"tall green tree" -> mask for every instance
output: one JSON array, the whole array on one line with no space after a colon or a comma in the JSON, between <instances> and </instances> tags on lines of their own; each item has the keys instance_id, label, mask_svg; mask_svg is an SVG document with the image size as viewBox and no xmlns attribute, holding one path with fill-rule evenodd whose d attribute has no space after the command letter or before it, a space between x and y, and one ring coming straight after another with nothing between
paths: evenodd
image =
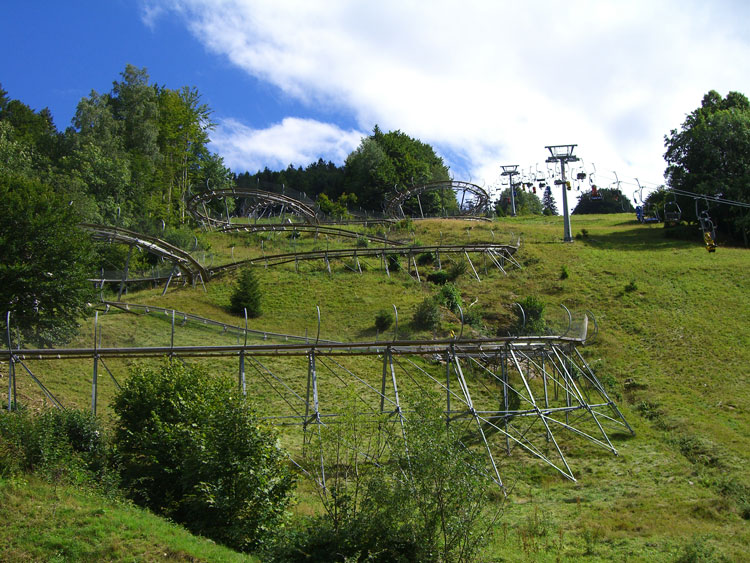
<instances>
[{"instance_id":1,"label":"tall green tree","mask_svg":"<svg viewBox=\"0 0 750 563\"><path fill-rule=\"evenodd\" d=\"M720 195L729 199L750 203L750 102L746 96L737 92L730 92L723 99L718 92L711 90L704 96L700 107L691 112L680 127L671 131L665 138L666 151L664 155L667 165L665 176L669 187L712 196ZM712 217L718 222L719 228L737 237L742 237L747 245L750 229L750 214L747 209L725 205L717 205L711 212ZM693 203L683 199L680 204L688 219L695 219Z\"/></svg>"},{"instance_id":2,"label":"tall green tree","mask_svg":"<svg viewBox=\"0 0 750 563\"><path fill-rule=\"evenodd\" d=\"M359 147L347 157L345 165L345 177L344 186L346 191L355 194L363 207L374 210L382 210L384 202L395 190L402 190L432 182L449 180L449 172L442 159L436 155L432 147L399 131L384 133L376 125L373 134L362 140ZM436 214L447 205L458 205L441 199L440 192L431 192L420 198L425 213Z\"/></svg>"},{"instance_id":3,"label":"tall green tree","mask_svg":"<svg viewBox=\"0 0 750 563\"><path fill-rule=\"evenodd\" d=\"M79 218L75 209L59 194L38 180L15 176L2 176L0 182L0 254L3 258L0 262L0 312L4 326L6 310L11 312L11 326L20 330L25 342L45 346L65 342L77 332L79 318L86 313L88 300L93 296L92 285L87 280L92 262L90 239L77 228Z\"/></svg>"},{"instance_id":4,"label":"tall green tree","mask_svg":"<svg viewBox=\"0 0 750 563\"><path fill-rule=\"evenodd\" d=\"M525 191L517 187L514 198L515 198L516 215L527 215L542 214L543 210L542 203L536 194L530 191ZM511 211L511 197L510 188L506 188L501 193L499 198L495 203L495 210L498 215L510 215Z\"/></svg>"},{"instance_id":5,"label":"tall green tree","mask_svg":"<svg viewBox=\"0 0 750 563\"><path fill-rule=\"evenodd\" d=\"M201 160L208 157L209 130L216 126L210 119L211 111L207 105L201 102L201 97L196 88L183 87L179 90L161 89L159 93L159 146L163 160L161 171L166 192L164 196L166 203L166 212L168 216L176 215L181 223L185 221L185 209L186 197L191 185L196 185L206 180L201 169ZM222 187L214 184L213 189Z\"/></svg>"},{"instance_id":6,"label":"tall green tree","mask_svg":"<svg viewBox=\"0 0 750 563\"><path fill-rule=\"evenodd\" d=\"M558 212L555 200L552 194L551 187L546 185L542 198L542 213L545 215L557 215Z\"/></svg>"}]
</instances>

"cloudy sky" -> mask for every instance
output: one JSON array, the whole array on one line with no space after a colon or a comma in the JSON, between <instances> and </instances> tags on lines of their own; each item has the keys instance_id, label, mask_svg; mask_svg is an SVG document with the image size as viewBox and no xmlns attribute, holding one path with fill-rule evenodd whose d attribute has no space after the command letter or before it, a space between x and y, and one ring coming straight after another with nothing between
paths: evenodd
<instances>
[{"instance_id":1,"label":"cloudy sky","mask_svg":"<svg viewBox=\"0 0 750 563\"><path fill-rule=\"evenodd\" d=\"M500 182L500 164L518 164L525 170L545 169L546 145L574 143L588 173L596 169L599 185L609 184L615 170L623 181L654 185L663 181L663 136L681 123L708 90L750 92L750 3L742 1L624 1L387 0L369 1L347 0L107 0L76 0L69 2L10 2L0 23L4 54L0 66L0 82L10 95L38 109L49 106L60 129L68 126L78 100L92 89L108 92L127 62L148 69L153 81L171 87L196 86L214 111L213 147L234 171L304 165L321 158L340 164L377 123L384 131L397 129L432 145L450 167L454 178L493 187Z\"/></svg>"}]
</instances>

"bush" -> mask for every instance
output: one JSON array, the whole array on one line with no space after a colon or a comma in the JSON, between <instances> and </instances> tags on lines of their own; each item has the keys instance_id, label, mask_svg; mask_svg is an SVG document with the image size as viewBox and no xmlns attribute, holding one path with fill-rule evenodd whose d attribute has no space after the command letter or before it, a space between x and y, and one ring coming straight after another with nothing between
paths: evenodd
<instances>
[{"instance_id":1,"label":"bush","mask_svg":"<svg viewBox=\"0 0 750 563\"><path fill-rule=\"evenodd\" d=\"M106 436L98 420L89 411L71 410L47 410L35 415L25 410L0 413L0 475L11 475L25 471L34 472L45 478L74 483L93 482L101 484L109 481Z\"/></svg>"},{"instance_id":2,"label":"bush","mask_svg":"<svg viewBox=\"0 0 750 563\"><path fill-rule=\"evenodd\" d=\"M451 265L448 271L448 281L452 282L456 280L460 276L464 274L467 270L468 266L464 260L460 262L456 262Z\"/></svg>"},{"instance_id":3,"label":"bush","mask_svg":"<svg viewBox=\"0 0 750 563\"><path fill-rule=\"evenodd\" d=\"M261 315L261 293L257 278L251 268L245 268L241 272L233 293L230 298L230 308L232 313L240 315L244 315L244 309L247 309L247 314L249 318L254 318Z\"/></svg>"},{"instance_id":4,"label":"bush","mask_svg":"<svg viewBox=\"0 0 750 563\"><path fill-rule=\"evenodd\" d=\"M564 280L569 278L569 272L567 266L563 265L561 268L560 279Z\"/></svg>"},{"instance_id":5,"label":"bush","mask_svg":"<svg viewBox=\"0 0 750 563\"><path fill-rule=\"evenodd\" d=\"M351 416L342 418L342 423L325 428L321 434L319 447L310 448L311 452L330 451L336 464L336 471L327 471L328 493L320 496L327 514L310 519L300 528L287 532L269 558L276 561L363 561L386 562L437 561L473 561L487 538L485 532L493 526L494 520L488 511L490 491L494 485L483 470L482 454L468 450L460 444L452 426L446 430L444 414L424 400L415 405L404 426L408 452L404 447L404 437L395 426L387 425L393 432L385 438L391 446L382 450L393 452L389 459L372 452L372 463L362 462L363 456L348 446L357 434L357 419ZM315 456L307 461L312 472L319 471L320 458Z\"/></svg>"},{"instance_id":6,"label":"bush","mask_svg":"<svg viewBox=\"0 0 750 563\"><path fill-rule=\"evenodd\" d=\"M447 272L443 270L438 270L427 275L427 280L438 285L443 285L448 281L449 277Z\"/></svg>"},{"instance_id":7,"label":"bush","mask_svg":"<svg viewBox=\"0 0 750 563\"><path fill-rule=\"evenodd\" d=\"M432 264L435 260L435 256L433 252L424 252L417 255L416 260L417 265L424 266Z\"/></svg>"},{"instance_id":8,"label":"bush","mask_svg":"<svg viewBox=\"0 0 750 563\"><path fill-rule=\"evenodd\" d=\"M369 247L369 240L367 237L363 236L358 236L356 240L356 246L359 248L365 248Z\"/></svg>"},{"instance_id":9,"label":"bush","mask_svg":"<svg viewBox=\"0 0 750 563\"><path fill-rule=\"evenodd\" d=\"M114 410L118 418L114 436L123 485L133 501L185 526L190 530L241 551L253 550L263 543L269 531L278 525L290 500L293 479L274 435L263 426L231 381L210 376L204 371L175 362L167 362L159 369L137 368L114 400Z\"/></svg>"},{"instance_id":10,"label":"bush","mask_svg":"<svg viewBox=\"0 0 750 563\"><path fill-rule=\"evenodd\" d=\"M392 272L396 272L401 270L401 266L398 255L394 254L388 254L387 256L388 270Z\"/></svg>"},{"instance_id":11,"label":"bush","mask_svg":"<svg viewBox=\"0 0 750 563\"><path fill-rule=\"evenodd\" d=\"M628 284L625 285L624 290L626 292L632 292L637 291L638 288L636 282L635 284L635 280L631 280Z\"/></svg>"},{"instance_id":12,"label":"bush","mask_svg":"<svg viewBox=\"0 0 750 563\"><path fill-rule=\"evenodd\" d=\"M512 328L514 333L520 335L543 335L546 331L546 322L544 318L544 314L545 304L541 300L534 296L529 296L519 302L525 314L525 326L524 323L524 318L520 311L518 311L516 307L515 311L517 318Z\"/></svg>"},{"instance_id":13,"label":"bush","mask_svg":"<svg viewBox=\"0 0 750 563\"><path fill-rule=\"evenodd\" d=\"M415 328L422 330L431 330L437 328L440 322L440 313L438 305L433 298L426 298L418 305L414 314L413 321Z\"/></svg>"},{"instance_id":14,"label":"bush","mask_svg":"<svg viewBox=\"0 0 750 563\"><path fill-rule=\"evenodd\" d=\"M441 289L436 298L437 302L441 305L446 307L456 315L460 315L459 307L463 305L460 292L454 284L450 283L446 283Z\"/></svg>"},{"instance_id":15,"label":"bush","mask_svg":"<svg viewBox=\"0 0 750 563\"><path fill-rule=\"evenodd\" d=\"M379 332L383 332L389 328L393 324L394 318L393 314L388 310L385 309L378 312L375 317L375 327Z\"/></svg>"},{"instance_id":16,"label":"bush","mask_svg":"<svg viewBox=\"0 0 750 563\"><path fill-rule=\"evenodd\" d=\"M474 305L476 306L466 308L464 311L464 323L469 325L476 329L481 329L483 321L483 313L481 307L478 305Z\"/></svg>"}]
</instances>

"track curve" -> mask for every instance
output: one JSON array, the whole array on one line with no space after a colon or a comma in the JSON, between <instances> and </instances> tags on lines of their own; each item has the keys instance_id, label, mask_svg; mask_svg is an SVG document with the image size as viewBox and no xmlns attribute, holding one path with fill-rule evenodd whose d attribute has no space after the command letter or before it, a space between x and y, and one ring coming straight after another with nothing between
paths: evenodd
<instances>
[{"instance_id":1,"label":"track curve","mask_svg":"<svg viewBox=\"0 0 750 563\"><path fill-rule=\"evenodd\" d=\"M194 195L187 201L187 210L199 223L208 224L214 226L224 226L229 225L229 219L215 219L209 215L206 203L214 199L226 197L241 198L250 201L251 210L257 210L272 206L282 206L291 210L309 223L317 223L319 219L319 214L314 207L300 200L284 194L251 188L237 188L220 189L201 192Z\"/></svg>"},{"instance_id":2,"label":"track curve","mask_svg":"<svg viewBox=\"0 0 750 563\"><path fill-rule=\"evenodd\" d=\"M150 253L172 262L186 277L190 283L194 283L199 276L204 281L208 279L209 273L198 261L185 251L159 238L118 227L114 227L94 224L85 223L80 225L82 229L89 232L94 240L113 242L118 242L138 247Z\"/></svg>"},{"instance_id":3,"label":"track curve","mask_svg":"<svg viewBox=\"0 0 750 563\"><path fill-rule=\"evenodd\" d=\"M459 216L470 216L480 214L488 208L490 198L488 193L480 186L467 182L450 180L429 183L401 192L394 193L386 203L385 209L386 215L393 217L404 217L402 205L410 199L424 193L449 189L458 194L463 194L459 200ZM469 201L465 200L469 193Z\"/></svg>"}]
</instances>

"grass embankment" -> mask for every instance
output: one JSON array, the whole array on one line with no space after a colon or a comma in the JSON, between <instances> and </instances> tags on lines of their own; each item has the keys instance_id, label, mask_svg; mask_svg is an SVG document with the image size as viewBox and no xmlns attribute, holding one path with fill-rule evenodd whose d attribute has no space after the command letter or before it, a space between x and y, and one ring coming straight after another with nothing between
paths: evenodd
<instances>
[{"instance_id":1,"label":"grass embankment","mask_svg":"<svg viewBox=\"0 0 750 563\"><path fill-rule=\"evenodd\" d=\"M585 357L618 402L637 436L616 436L617 457L569 438L564 445L578 482L567 482L550 468L513 456L503 461L501 470L511 492L486 560L626 559L657 560L703 556L743 560L749 546L750 477L750 322L750 253L744 249L721 247L711 255L699 243L668 239L662 226L638 225L630 215L573 217L573 234L589 233L570 244L561 243L561 218L513 218L484 224L455 221L415 221L413 233L397 233L425 244L471 240L509 241L511 232L522 237L522 245L517 255L525 268L504 274L480 265L481 284L467 272L457 282L465 303L476 301L484 310L489 332L512 317L512 303L530 294L544 299L550 320L562 322L561 302L574 311L592 310L601 329L598 339L582 350ZM386 275L372 258L361 276L337 262L331 277L322 263L300 264L300 275L292 265L258 270L265 298L263 316L250 322L250 328L314 336L317 330L316 305L321 308L321 337L339 340L373 339L375 312L395 304L400 314L399 333L404 336L428 336L407 324L418 302L437 291L433 284L416 282L404 272ZM162 299L160 288L131 293L126 300L173 308L241 325L241 321L227 312L232 274L208 282L206 289L173 289ZM169 345L169 318L110 313L100 316L104 345ZM91 362L36 362L28 363L65 405L90 406ZM258 235L209 235L215 264L259 254ZM176 332L176 344L236 342L236 338L213 329L185 326ZM282 235L264 235L263 253L324 244L304 235L294 241ZM40 405L42 398L29 379L19 372L20 401ZM100 369L100 410L104 412L115 387ZM236 362L215 361L215 371L236 378ZM456 317L445 312L440 335L459 327ZM77 344L90 346L94 330L88 321ZM120 378L127 377L126 363L112 361L109 367ZM312 496L304 492L299 510L315 510ZM306 369L289 360L286 370ZM330 238L328 245L353 246ZM273 369L285 370L282 360ZM260 403L270 396L259 393Z\"/></svg>"},{"instance_id":2,"label":"grass embankment","mask_svg":"<svg viewBox=\"0 0 750 563\"><path fill-rule=\"evenodd\" d=\"M18 479L6 480L0 479L0 514L3 524L0 534L0 558L4 561L190 561L235 562L257 560L218 545L208 540L194 536L182 528L141 509L120 502L110 501L96 494L83 491L76 487L56 485L31 477L26 480Z\"/></svg>"}]
</instances>

